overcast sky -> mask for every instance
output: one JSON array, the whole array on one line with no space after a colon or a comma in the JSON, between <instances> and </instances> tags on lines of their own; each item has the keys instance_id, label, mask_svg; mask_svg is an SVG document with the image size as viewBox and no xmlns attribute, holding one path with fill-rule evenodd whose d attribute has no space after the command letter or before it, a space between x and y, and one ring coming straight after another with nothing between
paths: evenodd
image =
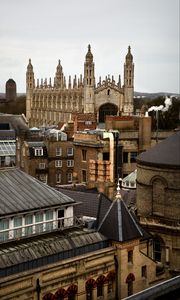
<instances>
[{"instance_id":1,"label":"overcast sky","mask_svg":"<svg viewBox=\"0 0 180 300\"><path fill-rule=\"evenodd\" d=\"M54 78L57 64L60 58L65 77L83 74L84 62L88 44L90 44L94 58L96 82L98 81L99 76L114 75L116 81L120 73L123 81L123 65L129 44L134 58L135 70L135 91L144 92L163 92L180 93L179 80L179 64L180 48L179 33L180 20L179 11L180 7L179 0L48 0L0 0L0 92L5 92L5 82L12 77L17 83L17 92L25 92L26 86L26 68L30 57L34 68L35 78Z\"/></svg>"}]
</instances>

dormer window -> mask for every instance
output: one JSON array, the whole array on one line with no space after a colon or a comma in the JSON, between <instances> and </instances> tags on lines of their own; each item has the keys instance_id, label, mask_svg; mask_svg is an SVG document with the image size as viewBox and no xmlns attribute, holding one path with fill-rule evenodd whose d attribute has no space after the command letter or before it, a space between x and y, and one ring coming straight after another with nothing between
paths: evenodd
<instances>
[{"instance_id":1,"label":"dormer window","mask_svg":"<svg viewBox=\"0 0 180 300\"><path fill-rule=\"evenodd\" d=\"M37 147L39 148L35 148L34 151L35 156L43 156L43 148L41 147Z\"/></svg>"}]
</instances>

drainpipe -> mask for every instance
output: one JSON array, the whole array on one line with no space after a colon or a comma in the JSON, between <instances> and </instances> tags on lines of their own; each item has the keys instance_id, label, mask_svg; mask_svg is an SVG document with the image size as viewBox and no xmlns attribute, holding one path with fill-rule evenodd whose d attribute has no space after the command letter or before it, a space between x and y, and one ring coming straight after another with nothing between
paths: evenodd
<instances>
[{"instance_id":1,"label":"drainpipe","mask_svg":"<svg viewBox=\"0 0 180 300\"><path fill-rule=\"evenodd\" d=\"M39 279L37 279L36 282L36 288L37 296L37 300L40 300L41 286L40 287Z\"/></svg>"},{"instance_id":2,"label":"drainpipe","mask_svg":"<svg viewBox=\"0 0 180 300\"><path fill-rule=\"evenodd\" d=\"M115 288L115 299L118 300L119 300L119 295L118 297L119 293L119 287L120 281L119 283L118 268L118 260L117 255L114 255L115 269L115 279L116 283Z\"/></svg>"}]
</instances>

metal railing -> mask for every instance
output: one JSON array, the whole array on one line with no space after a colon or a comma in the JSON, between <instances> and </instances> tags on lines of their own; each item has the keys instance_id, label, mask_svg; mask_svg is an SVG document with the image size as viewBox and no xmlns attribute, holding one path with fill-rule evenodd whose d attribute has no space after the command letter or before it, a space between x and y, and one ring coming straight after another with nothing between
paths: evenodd
<instances>
[{"instance_id":1,"label":"metal railing","mask_svg":"<svg viewBox=\"0 0 180 300\"><path fill-rule=\"evenodd\" d=\"M75 217L70 217L68 218L63 218L55 220L50 220L22 226L11 228L6 229L4 230L0 230L0 243L3 243L12 240L18 240L23 238L51 232L55 231L64 230L68 228L77 227L82 227L84 223L82 219Z\"/></svg>"}]
</instances>

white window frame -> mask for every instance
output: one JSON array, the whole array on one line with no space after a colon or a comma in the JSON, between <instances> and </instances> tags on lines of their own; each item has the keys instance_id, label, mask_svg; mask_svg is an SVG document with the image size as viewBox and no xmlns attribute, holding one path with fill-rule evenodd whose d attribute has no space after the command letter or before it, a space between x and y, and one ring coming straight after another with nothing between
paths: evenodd
<instances>
[{"instance_id":1,"label":"white window frame","mask_svg":"<svg viewBox=\"0 0 180 300\"><path fill-rule=\"evenodd\" d=\"M58 147L60 146L56 147L56 156L62 156L62 147Z\"/></svg>"},{"instance_id":2,"label":"white window frame","mask_svg":"<svg viewBox=\"0 0 180 300\"><path fill-rule=\"evenodd\" d=\"M42 163L39 163L39 169L45 169L46 165L44 162L40 162Z\"/></svg>"},{"instance_id":3,"label":"white window frame","mask_svg":"<svg viewBox=\"0 0 180 300\"><path fill-rule=\"evenodd\" d=\"M61 183L62 178L61 173L56 173L56 183Z\"/></svg>"},{"instance_id":4,"label":"white window frame","mask_svg":"<svg viewBox=\"0 0 180 300\"><path fill-rule=\"evenodd\" d=\"M43 148L41 147L37 147L39 148L34 148L34 152L35 156L43 156Z\"/></svg>"},{"instance_id":5,"label":"white window frame","mask_svg":"<svg viewBox=\"0 0 180 300\"><path fill-rule=\"evenodd\" d=\"M67 150L67 156L73 156L74 152L74 151L73 147L68 147Z\"/></svg>"},{"instance_id":6,"label":"white window frame","mask_svg":"<svg viewBox=\"0 0 180 300\"><path fill-rule=\"evenodd\" d=\"M67 160L67 167L73 167L74 165L74 160Z\"/></svg>"},{"instance_id":7,"label":"white window frame","mask_svg":"<svg viewBox=\"0 0 180 300\"><path fill-rule=\"evenodd\" d=\"M88 120L86 122L85 120L85 125L92 125L92 121Z\"/></svg>"},{"instance_id":8,"label":"white window frame","mask_svg":"<svg viewBox=\"0 0 180 300\"><path fill-rule=\"evenodd\" d=\"M55 167L57 168L62 167L62 160L55 160Z\"/></svg>"},{"instance_id":9,"label":"white window frame","mask_svg":"<svg viewBox=\"0 0 180 300\"><path fill-rule=\"evenodd\" d=\"M68 172L67 175L67 181L68 183L72 183L72 173Z\"/></svg>"}]
</instances>

